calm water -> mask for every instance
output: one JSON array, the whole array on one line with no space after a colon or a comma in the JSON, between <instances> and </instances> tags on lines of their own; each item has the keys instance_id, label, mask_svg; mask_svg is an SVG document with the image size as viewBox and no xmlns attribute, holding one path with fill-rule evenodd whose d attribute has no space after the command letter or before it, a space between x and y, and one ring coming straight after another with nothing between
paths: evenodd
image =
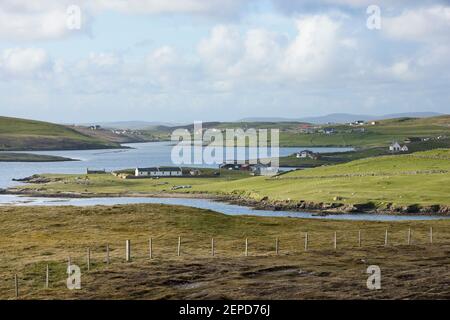
<instances>
[{"instance_id":1,"label":"calm water","mask_svg":"<svg viewBox=\"0 0 450 320\"><path fill-rule=\"evenodd\" d=\"M62 173L81 174L86 172L86 168L114 170L139 167L162 166L173 165L171 158L171 154L172 146L170 142L154 142L150 143L124 144L134 149L90 150L26 152L40 154L60 156L81 160L81 161L58 162L36 163L0 162L0 189L18 184L12 181L13 178L21 178L41 173ZM348 151L352 148L307 148L316 152L327 152ZM280 148L279 152L280 156L285 156L290 155L302 149L303 148ZM217 165L212 165L211 167L217 167Z\"/></svg>"},{"instance_id":2,"label":"calm water","mask_svg":"<svg viewBox=\"0 0 450 320\"><path fill-rule=\"evenodd\" d=\"M188 206L198 208L211 210L229 215L249 215L279 217L312 218L319 219L347 220L380 221L394 221L417 220L432 220L445 219L448 217L430 216L419 216L409 215L395 216L367 214L349 214L321 216L315 216L311 213L305 212L277 211L267 210L256 210L251 208L203 199L167 198L126 197L74 199L68 199L21 197L10 195L0 195L0 205L8 205L27 206L31 205L48 206L59 206L63 205L82 206L105 205L151 203Z\"/></svg>"}]
</instances>

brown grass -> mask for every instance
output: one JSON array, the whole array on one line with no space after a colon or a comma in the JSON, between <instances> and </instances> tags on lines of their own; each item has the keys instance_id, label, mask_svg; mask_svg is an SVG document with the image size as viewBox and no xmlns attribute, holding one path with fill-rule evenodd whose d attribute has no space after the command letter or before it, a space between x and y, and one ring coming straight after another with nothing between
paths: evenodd
<instances>
[{"instance_id":1,"label":"brown grass","mask_svg":"<svg viewBox=\"0 0 450 320\"><path fill-rule=\"evenodd\" d=\"M0 207L0 297L4 299L14 298L13 276L16 272L19 278L20 298L27 299L211 299L215 298L234 299L401 299L450 299L449 279L450 251L450 221L380 222L367 222L237 216L227 216L209 211L177 206L151 205L128 205L107 207ZM82 290L70 291L65 286L65 273L68 255L82 270ZM366 289L367 267L373 264L380 265L382 272L382 290L374 291ZM124 262L125 239L131 239L133 262ZM50 268L50 289L43 289L46 263ZM111 244L111 265L104 264L106 243ZM86 250L89 246L92 252L90 272L86 271ZM148 257L148 238L153 237L154 259ZM178 235L182 237L182 256L176 257ZM304 252L304 231L309 232L309 252ZM211 258L210 251L211 236L215 238L216 256ZM406 245L407 229L412 227L412 246ZM386 227L390 234L390 245L384 248L384 234ZM275 256L275 237L280 238L280 254ZM333 250L333 233L338 233L338 250ZM244 256L245 237L249 239L249 257ZM434 228L434 243L429 245L429 229ZM362 230L362 248L358 247L358 230Z\"/></svg>"}]
</instances>

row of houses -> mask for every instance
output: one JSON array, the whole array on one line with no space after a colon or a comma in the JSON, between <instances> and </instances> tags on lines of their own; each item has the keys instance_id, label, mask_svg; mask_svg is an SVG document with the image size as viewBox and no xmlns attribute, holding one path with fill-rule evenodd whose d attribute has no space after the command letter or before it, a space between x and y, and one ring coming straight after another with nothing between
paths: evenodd
<instances>
[{"instance_id":1,"label":"row of houses","mask_svg":"<svg viewBox=\"0 0 450 320\"><path fill-rule=\"evenodd\" d=\"M151 167L147 168L136 168L135 171L135 176L138 177L176 177L183 176L183 172L181 168L179 167Z\"/></svg>"},{"instance_id":2,"label":"row of houses","mask_svg":"<svg viewBox=\"0 0 450 320\"><path fill-rule=\"evenodd\" d=\"M230 162L226 162L220 165L219 168L225 170L250 171L252 175L274 175L279 173L279 169L275 167L271 167L271 166L259 163L254 164L246 163L241 163L237 161L234 161Z\"/></svg>"},{"instance_id":3,"label":"row of houses","mask_svg":"<svg viewBox=\"0 0 450 320\"><path fill-rule=\"evenodd\" d=\"M409 148L405 145L401 146L398 142L394 141L389 147L389 151L394 153L399 152L408 152L409 150Z\"/></svg>"}]
</instances>

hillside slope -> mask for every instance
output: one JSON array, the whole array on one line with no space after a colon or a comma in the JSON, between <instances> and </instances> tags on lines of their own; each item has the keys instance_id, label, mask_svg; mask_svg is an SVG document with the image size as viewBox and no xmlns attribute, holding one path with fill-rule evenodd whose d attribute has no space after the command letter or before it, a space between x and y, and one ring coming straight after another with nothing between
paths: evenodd
<instances>
[{"instance_id":1,"label":"hillside slope","mask_svg":"<svg viewBox=\"0 0 450 320\"><path fill-rule=\"evenodd\" d=\"M361 148L386 147L394 140L401 142L406 139L411 137L422 138L435 138L441 136L450 136L450 114L426 118L399 118L376 121L375 125L367 124L360 126L353 126L345 124L310 125L312 132L304 132L304 127L309 124L299 122L207 122L203 123L203 129L215 128L221 130L239 128L246 130L250 128L261 129L280 129L279 142L281 147L356 147ZM174 127L159 126L150 130L147 130L148 134L158 137L162 140L170 139L170 134L176 129L188 129L191 133L193 130L193 124ZM333 134L327 134L322 131L325 129L333 129Z\"/></svg>"},{"instance_id":2,"label":"hillside slope","mask_svg":"<svg viewBox=\"0 0 450 320\"><path fill-rule=\"evenodd\" d=\"M0 151L44 150L64 150L89 149L119 148L120 144L104 140L90 137L65 126L46 122L6 117L0 117Z\"/></svg>"},{"instance_id":3,"label":"hillside slope","mask_svg":"<svg viewBox=\"0 0 450 320\"><path fill-rule=\"evenodd\" d=\"M358 160L343 164L296 171L281 175L273 178L259 177L194 186L192 190L197 191L230 195L234 195L243 199L272 203L286 208L309 209L333 209L349 211L368 210L376 210L394 212L434 212L449 213L450 201L450 149L439 149L430 151L421 152L405 155L376 157Z\"/></svg>"}]
</instances>

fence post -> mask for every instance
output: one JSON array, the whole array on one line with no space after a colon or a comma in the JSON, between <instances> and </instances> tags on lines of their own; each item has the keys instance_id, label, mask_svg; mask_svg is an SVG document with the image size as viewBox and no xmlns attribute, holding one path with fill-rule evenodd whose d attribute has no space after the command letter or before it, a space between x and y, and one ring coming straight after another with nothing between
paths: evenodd
<instances>
[{"instance_id":1,"label":"fence post","mask_svg":"<svg viewBox=\"0 0 450 320\"><path fill-rule=\"evenodd\" d=\"M109 266L110 260L110 253L109 244L106 244L106 264L108 264Z\"/></svg>"},{"instance_id":2,"label":"fence post","mask_svg":"<svg viewBox=\"0 0 450 320\"><path fill-rule=\"evenodd\" d=\"M177 256L180 256L181 254L181 238L179 235L178 239L177 254Z\"/></svg>"},{"instance_id":3,"label":"fence post","mask_svg":"<svg viewBox=\"0 0 450 320\"><path fill-rule=\"evenodd\" d=\"M276 238L275 245L275 250L277 256L279 253L279 240L277 236Z\"/></svg>"},{"instance_id":4,"label":"fence post","mask_svg":"<svg viewBox=\"0 0 450 320\"><path fill-rule=\"evenodd\" d=\"M153 259L153 247L152 238L150 238L149 241L149 258L152 259Z\"/></svg>"},{"instance_id":5,"label":"fence post","mask_svg":"<svg viewBox=\"0 0 450 320\"><path fill-rule=\"evenodd\" d=\"M386 228L385 233L385 247L389 246L388 245L388 231Z\"/></svg>"},{"instance_id":6,"label":"fence post","mask_svg":"<svg viewBox=\"0 0 450 320\"><path fill-rule=\"evenodd\" d=\"M433 227L430 227L430 244L434 243L433 242Z\"/></svg>"},{"instance_id":7,"label":"fence post","mask_svg":"<svg viewBox=\"0 0 450 320\"><path fill-rule=\"evenodd\" d=\"M308 249L308 232L305 233L305 237L304 250L307 251Z\"/></svg>"},{"instance_id":8,"label":"fence post","mask_svg":"<svg viewBox=\"0 0 450 320\"><path fill-rule=\"evenodd\" d=\"M14 276L15 293L15 298L18 298L19 296L19 290L18 277L16 273Z\"/></svg>"},{"instance_id":9,"label":"fence post","mask_svg":"<svg viewBox=\"0 0 450 320\"><path fill-rule=\"evenodd\" d=\"M245 241L245 255L247 258L248 254L248 238L246 238Z\"/></svg>"},{"instance_id":10,"label":"fence post","mask_svg":"<svg viewBox=\"0 0 450 320\"><path fill-rule=\"evenodd\" d=\"M131 245L130 240L126 240L126 262L130 262L131 260Z\"/></svg>"},{"instance_id":11,"label":"fence post","mask_svg":"<svg viewBox=\"0 0 450 320\"><path fill-rule=\"evenodd\" d=\"M214 256L215 256L215 251L214 242L214 238L211 238L211 255Z\"/></svg>"},{"instance_id":12,"label":"fence post","mask_svg":"<svg viewBox=\"0 0 450 320\"><path fill-rule=\"evenodd\" d=\"M46 273L45 284L45 288L48 289L49 287L49 266L47 263L46 268Z\"/></svg>"},{"instance_id":13,"label":"fence post","mask_svg":"<svg viewBox=\"0 0 450 320\"><path fill-rule=\"evenodd\" d=\"M361 247L361 230L359 230L358 233L358 246Z\"/></svg>"},{"instance_id":14,"label":"fence post","mask_svg":"<svg viewBox=\"0 0 450 320\"><path fill-rule=\"evenodd\" d=\"M87 248L87 270L90 271L90 254L91 256L90 248Z\"/></svg>"},{"instance_id":15,"label":"fence post","mask_svg":"<svg viewBox=\"0 0 450 320\"><path fill-rule=\"evenodd\" d=\"M411 228L408 229L408 233L407 240L409 246L411 243Z\"/></svg>"},{"instance_id":16,"label":"fence post","mask_svg":"<svg viewBox=\"0 0 450 320\"><path fill-rule=\"evenodd\" d=\"M336 251L337 247L337 232L334 232L334 248Z\"/></svg>"}]
</instances>

